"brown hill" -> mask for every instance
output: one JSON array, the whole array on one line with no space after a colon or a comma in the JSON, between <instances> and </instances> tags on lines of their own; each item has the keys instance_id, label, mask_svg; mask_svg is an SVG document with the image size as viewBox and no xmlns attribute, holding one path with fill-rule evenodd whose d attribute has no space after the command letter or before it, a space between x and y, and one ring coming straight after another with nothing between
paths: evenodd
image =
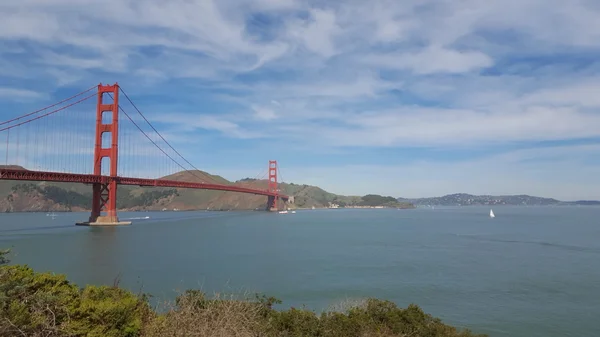
<instances>
[{"instance_id":1,"label":"brown hill","mask_svg":"<svg viewBox=\"0 0 600 337\"><path fill-rule=\"evenodd\" d=\"M260 210L266 208L267 200L265 196L245 194L234 192L217 191L193 189L119 186L117 206L120 210L139 211L147 210L152 211L177 209L182 210ZM91 203L91 187L83 184L64 183L0 181L0 212L39 211L72 211L89 210ZM332 203L342 206L349 205L361 205L362 198L357 196L342 196L327 192L316 186L281 183L279 186L282 193L295 197L295 202L290 208L328 207ZM267 180L244 179L236 182L231 182L220 176L201 171L186 171L177 173L162 178L171 180L225 184L257 189L267 189ZM408 204L400 204L393 207L413 207Z\"/></svg>"},{"instance_id":2,"label":"brown hill","mask_svg":"<svg viewBox=\"0 0 600 337\"><path fill-rule=\"evenodd\" d=\"M28 170L23 167L18 165L0 165L0 169L4 169L21 170L26 171Z\"/></svg>"}]
</instances>

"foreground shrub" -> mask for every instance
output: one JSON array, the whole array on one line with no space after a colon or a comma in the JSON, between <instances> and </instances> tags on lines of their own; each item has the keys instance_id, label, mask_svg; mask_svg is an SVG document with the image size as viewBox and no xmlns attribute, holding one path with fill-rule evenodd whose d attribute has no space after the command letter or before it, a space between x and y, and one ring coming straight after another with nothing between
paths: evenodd
<instances>
[{"instance_id":1,"label":"foreground shrub","mask_svg":"<svg viewBox=\"0 0 600 337\"><path fill-rule=\"evenodd\" d=\"M2 266L0 270L0 336L138 336L141 332L143 316L150 314L146 300L125 290L114 287L89 286L81 290L67 281L64 275L55 275L48 273L35 273L31 268L24 266Z\"/></svg>"},{"instance_id":2,"label":"foreground shrub","mask_svg":"<svg viewBox=\"0 0 600 337\"><path fill-rule=\"evenodd\" d=\"M274 298L258 297L251 299L238 300L231 298L224 298L219 295L209 300L204 293L196 290L189 290L177 298L174 305L169 305L166 314L157 317L148 325L144 332L146 336L221 336L315 337L353 337L376 336L399 337L403 336L426 337L462 337L485 336L472 334L469 330L460 331L453 327L443 324L440 320L425 313L416 305L411 305L406 309L398 308L393 302L372 299L348 309L344 312L326 312L319 315L309 310L292 308L284 311L279 311L272 308L273 304L282 302Z\"/></svg>"},{"instance_id":3,"label":"foreground shrub","mask_svg":"<svg viewBox=\"0 0 600 337\"><path fill-rule=\"evenodd\" d=\"M24 266L3 266L0 272L0 335L5 336L22 335L29 336L58 334L58 332L66 330L70 317L69 312L77 305L79 293L77 287L69 283L63 275L54 275L46 273L34 273L32 269Z\"/></svg>"},{"instance_id":4,"label":"foreground shrub","mask_svg":"<svg viewBox=\"0 0 600 337\"><path fill-rule=\"evenodd\" d=\"M126 290L117 287L95 286L88 286L80 292L78 307L77 305L72 312L70 328L76 335L117 337L120 336L139 336L144 320L150 313L150 309L145 299L137 296Z\"/></svg>"},{"instance_id":5,"label":"foreground shrub","mask_svg":"<svg viewBox=\"0 0 600 337\"><path fill-rule=\"evenodd\" d=\"M68 282L64 276L47 273L36 273L28 266L1 266L0 271L0 336L107 336L111 337L156 336L178 336L301 337L362 337L366 336L397 337L403 336L426 337L475 337L470 331L460 331L423 312L417 305L410 305L407 309L398 308L393 302L371 299L357 303L340 311L331 311L319 314L305 309L274 310L273 305L282 302L272 297L237 298L218 296L209 299L202 291L188 290L171 303L159 314L150 309L146 296L139 296L118 287L88 286L82 289Z\"/></svg>"},{"instance_id":6,"label":"foreground shrub","mask_svg":"<svg viewBox=\"0 0 600 337\"><path fill-rule=\"evenodd\" d=\"M147 325L144 332L144 336L251 336L259 336L263 330L265 321L264 308L260 303L217 296L212 299L207 299L204 293L196 290L188 290L176 299L175 304L167 303L167 314L155 317L154 321Z\"/></svg>"},{"instance_id":7,"label":"foreground shrub","mask_svg":"<svg viewBox=\"0 0 600 337\"><path fill-rule=\"evenodd\" d=\"M398 308L393 302L374 299L369 299L364 303L349 309L347 313L333 312L326 312L318 316L312 312L304 310L293 309L281 312L272 311L268 327L269 335L276 336L308 336L341 337L384 336L453 337L485 336L483 335L474 335L468 330L460 331L453 327L444 324L438 319L426 314L417 305L411 305L406 309Z\"/></svg>"}]
</instances>

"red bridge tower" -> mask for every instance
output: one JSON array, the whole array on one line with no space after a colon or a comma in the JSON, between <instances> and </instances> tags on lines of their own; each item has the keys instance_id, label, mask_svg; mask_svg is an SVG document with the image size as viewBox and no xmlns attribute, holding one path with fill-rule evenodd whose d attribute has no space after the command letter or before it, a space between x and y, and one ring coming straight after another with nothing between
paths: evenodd
<instances>
[{"instance_id":1,"label":"red bridge tower","mask_svg":"<svg viewBox=\"0 0 600 337\"><path fill-rule=\"evenodd\" d=\"M93 184L92 205L92 209L88 224L107 225L123 225L130 224L130 222L119 222L116 209L117 191L118 146L118 127L119 105L119 87L116 83L113 85L98 85L98 94L96 124L94 159L94 175L98 176L102 176L102 163L104 158L109 158L110 174L102 182ZM103 134L110 133L110 147L103 148ZM110 124L103 124L103 117L105 113L111 114ZM112 94L113 102L108 104L104 103L105 94ZM105 211L105 215L101 214Z\"/></svg>"},{"instance_id":2,"label":"red bridge tower","mask_svg":"<svg viewBox=\"0 0 600 337\"><path fill-rule=\"evenodd\" d=\"M275 194L279 194L278 191L277 173L278 169L276 160L269 160L268 187L268 191ZM267 204L267 210L272 211L278 211L277 202L277 196L269 196Z\"/></svg>"}]
</instances>

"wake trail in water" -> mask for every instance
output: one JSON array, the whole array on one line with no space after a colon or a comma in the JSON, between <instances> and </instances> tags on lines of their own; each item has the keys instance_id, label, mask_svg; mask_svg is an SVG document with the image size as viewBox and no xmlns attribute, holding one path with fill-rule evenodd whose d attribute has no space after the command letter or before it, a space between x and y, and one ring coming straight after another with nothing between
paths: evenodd
<instances>
[{"instance_id":1,"label":"wake trail in water","mask_svg":"<svg viewBox=\"0 0 600 337\"><path fill-rule=\"evenodd\" d=\"M49 230L57 229L72 228L75 226L71 224L65 224L67 225L47 226L41 226L22 228L2 229L0 229L0 233L20 232L21 231L28 232L26 231L45 230L51 229Z\"/></svg>"},{"instance_id":2,"label":"wake trail in water","mask_svg":"<svg viewBox=\"0 0 600 337\"><path fill-rule=\"evenodd\" d=\"M552 242L542 241L515 240L505 239L484 238L482 235L475 234L455 234L458 236L478 241L496 242L500 243L517 244L524 244L535 245L560 249L567 250L585 252L590 252L600 254L600 249L592 247L570 245Z\"/></svg>"}]
</instances>

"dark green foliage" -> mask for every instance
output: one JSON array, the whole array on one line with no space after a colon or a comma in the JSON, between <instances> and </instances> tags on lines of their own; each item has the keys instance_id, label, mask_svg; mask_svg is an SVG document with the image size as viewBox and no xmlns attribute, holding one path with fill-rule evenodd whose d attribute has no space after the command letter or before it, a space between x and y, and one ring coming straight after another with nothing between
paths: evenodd
<instances>
[{"instance_id":1,"label":"dark green foliage","mask_svg":"<svg viewBox=\"0 0 600 337\"><path fill-rule=\"evenodd\" d=\"M66 329L69 321L69 311L77 305L78 293L77 287L69 283L63 275L54 275L47 273L36 274L28 266L2 266L0 270L0 335L4 336L23 335L49 334Z\"/></svg>"},{"instance_id":2,"label":"dark green foliage","mask_svg":"<svg viewBox=\"0 0 600 337\"><path fill-rule=\"evenodd\" d=\"M273 311L270 313L268 329L269 335L276 336L322 336L322 323L314 312L292 308L286 311Z\"/></svg>"},{"instance_id":3,"label":"dark green foliage","mask_svg":"<svg viewBox=\"0 0 600 337\"><path fill-rule=\"evenodd\" d=\"M392 197L384 197L380 195L376 195L370 194L362 197L359 206L380 206L385 205L391 203L397 203L396 199Z\"/></svg>"},{"instance_id":4,"label":"dark green foliage","mask_svg":"<svg viewBox=\"0 0 600 337\"><path fill-rule=\"evenodd\" d=\"M386 197L379 195L368 194L362 197L359 203L358 201L358 206L366 206L370 207L377 206L391 207L404 208L413 208L414 206L407 202L400 202L393 197L388 196Z\"/></svg>"},{"instance_id":5,"label":"dark green foliage","mask_svg":"<svg viewBox=\"0 0 600 337\"><path fill-rule=\"evenodd\" d=\"M218 298L210 299L200 290L188 290L176 299L174 308L163 314L154 313L148 306L146 296L138 296L117 287L97 286L86 286L83 290L68 282L64 276L47 273L37 273L27 266L1 266L0 271L0 336L106 336L113 337L193 335L204 336L220 335L227 336L282 336L349 337L372 336L467 337L477 336L468 331L460 331L423 312L417 305L410 305L407 309L398 308L393 302L371 299L344 312L327 312L319 315L309 310L293 308L281 311L273 309L273 305L282 302L274 297L258 296L251 300L242 300Z\"/></svg>"},{"instance_id":6,"label":"dark green foliage","mask_svg":"<svg viewBox=\"0 0 600 337\"><path fill-rule=\"evenodd\" d=\"M157 200L165 199L170 197L179 195L176 189L160 189L156 190L149 190L143 192L137 196L132 195L129 193L121 193L117 199L117 208L128 208L140 206L145 207L153 205Z\"/></svg>"},{"instance_id":7,"label":"dark green foliage","mask_svg":"<svg viewBox=\"0 0 600 337\"><path fill-rule=\"evenodd\" d=\"M357 335L361 331L365 329L358 320L352 318L348 315L343 313L335 312L329 312L321 314L321 330L323 336L341 336L339 337L353 336Z\"/></svg>"},{"instance_id":8,"label":"dark green foliage","mask_svg":"<svg viewBox=\"0 0 600 337\"><path fill-rule=\"evenodd\" d=\"M443 324L440 320L425 313L416 305L411 305L406 309L398 308L393 302L374 299L369 299L363 305L349 309L347 313L331 312L325 312L319 316L310 311L293 308L287 311L271 311L268 329L272 336L311 336L334 337L357 337L370 335L391 336L449 337L460 337L486 336L472 334L469 330L460 331L453 327Z\"/></svg>"},{"instance_id":9,"label":"dark green foliage","mask_svg":"<svg viewBox=\"0 0 600 337\"><path fill-rule=\"evenodd\" d=\"M149 309L144 299L136 296L126 290L115 287L99 286L88 286L80 292L80 300L79 304L72 312L72 319L71 328L77 335L94 336L138 336L142 328L143 321L143 317L148 314Z\"/></svg>"},{"instance_id":10,"label":"dark green foliage","mask_svg":"<svg viewBox=\"0 0 600 337\"><path fill-rule=\"evenodd\" d=\"M55 186L50 185L48 186L43 186L29 183L27 184L18 184L12 187L12 192L21 192L27 194L31 194L36 193L58 204L66 206L70 209L72 207L88 208L92 201L91 194L86 195L73 191L68 190Z\"/></svg>"},{"instance_id":11,"label":"dark green foliage","mask_svg":"<svg viewBox=\"0 0 600 337\"><path fill-rule=\"evenodd\" d=\"M69 207L76 207L87 208L91 205L92 199L91 195L86 195L75 192L66 190L59 187L53 186L48 186L43 189L42 193L46 198L55 202L56 203Z\"/></svg>"},{"instance_id":12,"label":"dark green foliage","mask_svg":"<svg viewBox=\"0 0 600 337\"><path fill-rule=\"evenodd\" d=\"M30 193L35 190L37 189L37 185L29 183L24 183L26 184L17 184L12 187L12 192L16 192L20 191L26 193Z\"/></svg>"},{"instance_id":13,"label":"dark green foliage","mask_svg":"<svg viewBox=\"0 0 600 337\"><path fill-rule=\"evenodd\" d=\"M64 275L56 275L49 273L36 273L28 266L2 266L0 270L0 336L9 336L139 336L142 327L143 319L150 312L145 298L136 296L128 291L113 287L86 286L83 290L68 282Z\"/></svg>"}]
</instances>

